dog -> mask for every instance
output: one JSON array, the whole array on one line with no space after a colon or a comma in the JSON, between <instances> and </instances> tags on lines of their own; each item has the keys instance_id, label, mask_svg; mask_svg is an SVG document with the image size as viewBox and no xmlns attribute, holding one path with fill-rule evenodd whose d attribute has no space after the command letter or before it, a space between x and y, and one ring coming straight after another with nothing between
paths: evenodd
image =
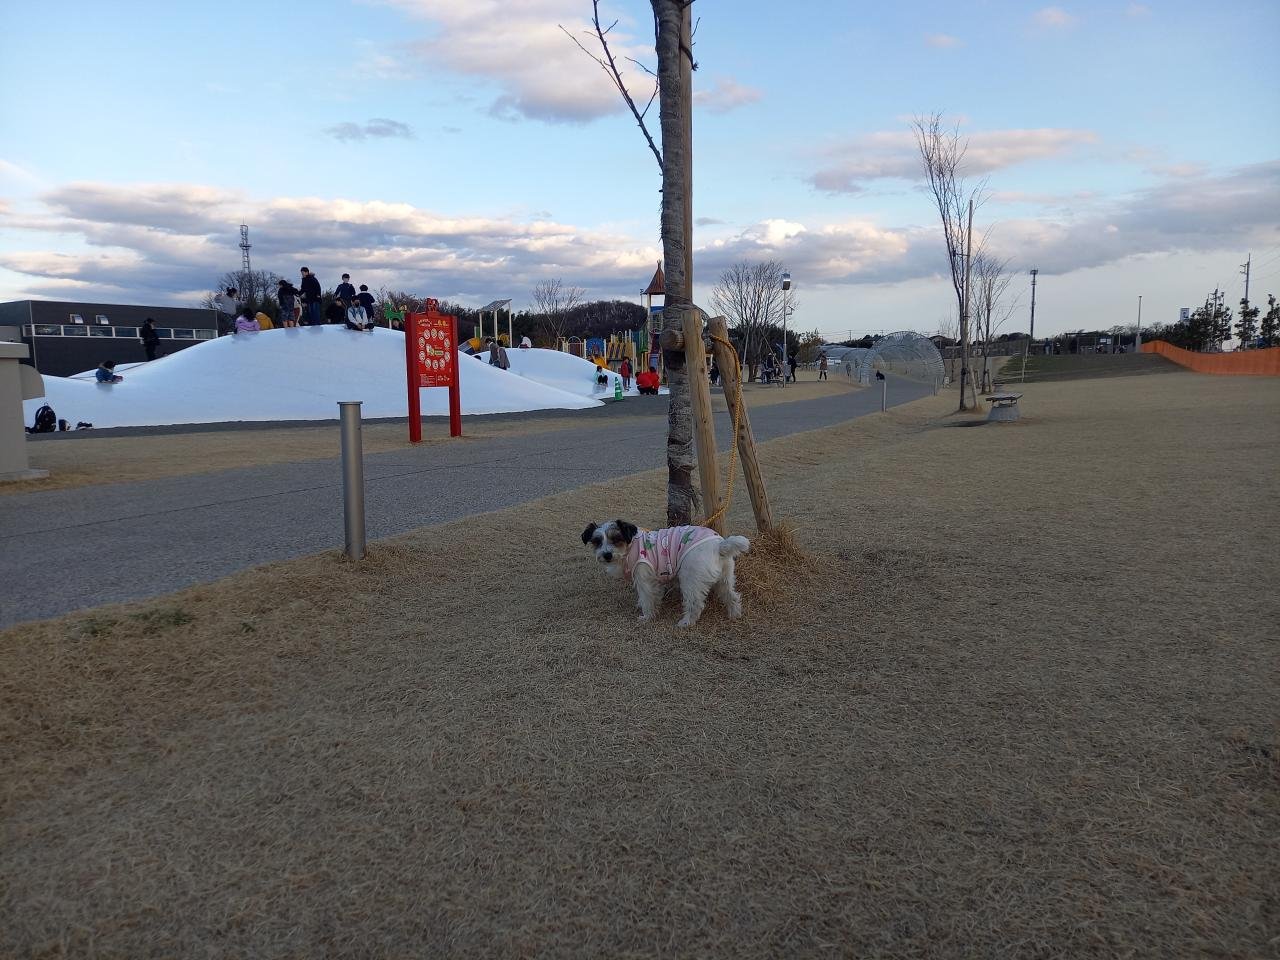
<instances>
[{"instance_id":1,"label":"dog","mask_svg":"<svg viewBox=\"0 0 1280 960\"><path fill-rule=\"evenodd\" d=\"M735 558L750 551L749 541L743 536L722 537L708 527L684 526L647 531L621 519L588 524L581 538L612 576L624 578L635 585L641 622L649 622L656 618L666 584L673 579L678 581L683 601L683 616L677 625L681 627L692 626L698 621L713 589L725 607L730 619L740 618L742 611L741 598L735 588Z\"/></svg>"}]
</instances>

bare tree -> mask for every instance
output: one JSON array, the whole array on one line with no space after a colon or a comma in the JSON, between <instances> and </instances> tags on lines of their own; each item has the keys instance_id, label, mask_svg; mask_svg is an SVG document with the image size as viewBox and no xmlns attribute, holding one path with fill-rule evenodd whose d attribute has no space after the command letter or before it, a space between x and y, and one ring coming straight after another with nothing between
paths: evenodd
<instances>
[{"instance_id":1,"label":"bare tree","mask_svg":"<svg viewBox=\"0 0 1280 960\"><path fill-rule=\"evenodd\" d=\"M222 293L229 288L236 288L238 301L247 305L250 310L254 312L265 307L275 308L275 294L280 276L272 271L253 270L248 273L242 270L225 272L215 282L213 291L204 295L199 301L199 306L211 308L215 307L214 297L216 293Z\"/></svg>"},{"instance_id":2,"label":"bare tree","mask_svg":"<svg viewBox=\"0 0 1280 960\"><path fill-rule=\"evenodd\" d=\"M541 328L554 350L567 331L569 313L583 301L586 292L581 288L574 286L565 286L559 278L538 281L531 294L535 312L541 315Z\"/></svg>"},{"instance_id":3,"label":"bare tree","mask_svg":"<svg viewBox=\"0 0 1280 960\"><path fill-rule=\"evenodd\" d=\"M961 351L960 394L959 410L966 410L965 386L969 387L975 408L977 404L970 359L970 317L969 302L971 263L976 254L973 242L973 215L985 198L985 180L970 190L962 177L961 168L968 143L960 138L958 128L944 130L940 113L915 119L913 126L927 181L941 220L953 287L959 310L959 326Z\"/></svg>"},{"instance_id":4,"label":"bare tree","mask_svg":"<svg viewBox=\"0 0 1280 960\"><path fill-rule=\"evenodd\" d=\"M776 259L757 263L737 262L722 273L711 295L710 304L715 313L724 316L741 344L750 379L755 379L760 362L770 346L769 341L776 328L782 307L782 265Z\"/></svg>"},{"instance_id":5,"label":"bare tree","mask_svg":"<svg viewBox=\"0 0 1280 960\"><path fill-rule=\"evenodd\" d=\"M1017 300L1005 301L1012 276L1008 271L1009 259L998 259L985 252L980 252L972 260L972 276L971 305L974 321L974 332L983 361L981 390L985 393L990 392L991 386L990 364L991 346L996 333L1017 306Z\"/></svg>"}]
</instances>

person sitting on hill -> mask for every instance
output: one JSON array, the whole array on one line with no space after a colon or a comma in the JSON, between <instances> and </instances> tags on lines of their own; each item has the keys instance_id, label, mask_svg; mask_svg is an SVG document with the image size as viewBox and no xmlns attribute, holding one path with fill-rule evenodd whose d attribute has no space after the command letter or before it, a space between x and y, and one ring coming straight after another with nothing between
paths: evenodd
<instances>
[{"instance_id":1,"label":"person sitting on hill","mask_svg":"<svg viewBox=\"0 0 1280 960\"><path fill-rule=\"evenodd\" d=\"M656 367L650 366L648 370L637 375L636 382L638 392L643 395L657 395L659 390L660 380Z\"/></svg>"},{"instance_id":2,"label":"person sitting on hill","mask_svg":"<svg viewBox=\"0 0 1280 960\"><path fill-rule=\"evenodd\" d=\"M274 323L268 314L262 311L256 313L254 318L258 324L260 332L274 329Z\"/></svg>"},{"instance_id":3,"label":"person sitting on hill","mask_svg":"<svg viewBox=\"0 0 1280 960\"><path fill-rule=\"evenodd\" d=\"M244 308L238 315L235 322L235 333L260 332L260 326L257 320L249 315L248 308Z\"/></svg>"},{"instance_id":4,"label":"person sitting on hill","mask_svg":"<svg viewBox=\"0 0 1280 960\"><path fill-rule=\"evenodd\" d=\"M115 375L114 370L116 365L115 361L108 360L101 363L95 372L95 378L98 383L102 383L113 384L121 382L124 378L119 375Z\"/></svg>"},{"instance_id":5,"label":"person sitting on hill","mask_svg":"<svg viewBox=\"0 0 1280 960\"><path fill-rule=\"evenodd\" d=\"M369 317L364 307L358 303L347 309L346 313L345 324L348 329L365 332L371 331L376 325Z\"/></svg>"}]
</instances>

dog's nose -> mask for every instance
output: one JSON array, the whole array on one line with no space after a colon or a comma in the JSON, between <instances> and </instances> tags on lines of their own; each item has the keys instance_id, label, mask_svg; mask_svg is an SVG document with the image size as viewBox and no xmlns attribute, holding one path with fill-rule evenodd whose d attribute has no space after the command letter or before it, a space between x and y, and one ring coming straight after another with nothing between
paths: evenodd
<instances>
[{"instance_id":1,"label":"dog's nose","mask_svg":"<svg viewBox=\"0 0 1280 960\"><path fill-rule=\"evenodd\" d=\"M613 555L611 552L605 552L601 555L606 562L611 562Z\"/></svg>"}]
</instances>

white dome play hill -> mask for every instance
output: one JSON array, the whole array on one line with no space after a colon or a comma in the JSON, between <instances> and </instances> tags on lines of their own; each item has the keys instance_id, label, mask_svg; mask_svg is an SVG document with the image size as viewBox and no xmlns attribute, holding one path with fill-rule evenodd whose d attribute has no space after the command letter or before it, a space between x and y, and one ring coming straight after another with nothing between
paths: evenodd
<instances>
[{"instance_id":1,"label":"white dome play hill","mask_svg":"<svg viewBox=\"0 0 1280 960\"><path fill-rule=\"evenodd\" d=\"M219 337L128 370L122 383L107 385L81 379L44 376L46 397L24 402L25 421L30 425L36 409L45 402L73 426L82 420L100 428L214 422L337 419L337 401L359 400L364 418L407 416L403 334L382 328L363 333L336 326L314 326ZM532 357L521 359L524 376L460 355L462 414L491 414L546 409L581 409L600 405L591 395L595 387L592 377L566 378L547 369L550 382L580 385L574 393L539 380L542 364ZM447 389L435 388L421 391L422 414L447 416ZM560 361L551 359L549 367L559 369ZM562 355L542 350L524 353ZM567 357L587 367L589 362Z\"/></svg>"}]
</instances>

